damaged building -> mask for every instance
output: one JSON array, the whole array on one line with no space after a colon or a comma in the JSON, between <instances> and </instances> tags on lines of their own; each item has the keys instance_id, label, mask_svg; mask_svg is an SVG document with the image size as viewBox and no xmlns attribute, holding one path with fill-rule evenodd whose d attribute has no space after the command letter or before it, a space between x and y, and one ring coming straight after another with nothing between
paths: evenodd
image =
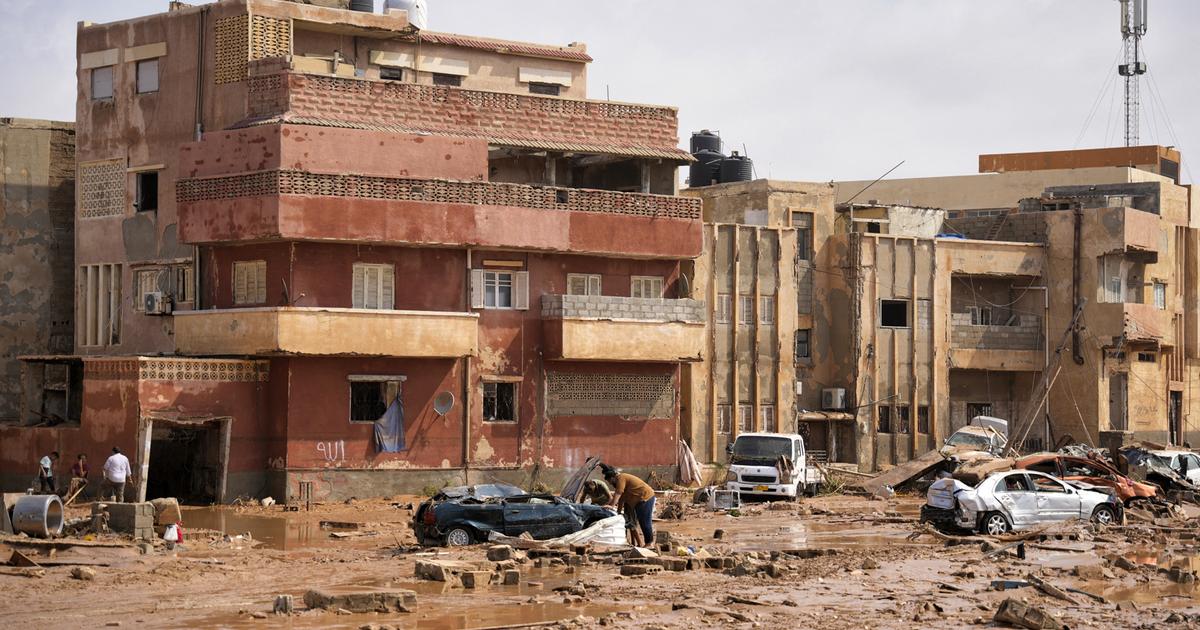
<instances>
[{"instance_id":1,"label":"damaged building","mask_svg":"<svg viewBox=\"0 0 1200 630\"><path fill-rule=\"evenodd\" d=\"M704 304L689 297L682 266L702 252L701 203L677 195L676 168L692 159L678 145L676 109L587 99L587 47L541 45L420 30L400 11L372 13L273 0L224 0L201 6L172 3L170 12L109 24L78 25L78 169L74 355L81 376L82 412L77 427L1 428L3 485L24 489L36 458L51 450L101 457L116 444L136 463L135 496L223 502L242 495L294 497L302 486L318 499L370 496L478 480L549 481L592 456L645 472L675 465L682 404L681 367L702 357Z\"/></svg>"}]
</instances>

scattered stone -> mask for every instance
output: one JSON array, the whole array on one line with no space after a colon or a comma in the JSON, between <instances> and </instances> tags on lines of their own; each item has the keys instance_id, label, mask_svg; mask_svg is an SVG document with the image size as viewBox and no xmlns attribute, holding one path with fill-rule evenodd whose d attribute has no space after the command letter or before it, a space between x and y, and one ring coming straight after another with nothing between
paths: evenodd
<instances>
[{"instance_id":1,"label":"scattered stone","mask_svg":"<svg viewBox=\"0 0 1200 630\"><path fill-rule=\"evenodd\" d=\"M774 563L770 563L766 565L765 569L768 576L774 579L778 579L786 576L789 572L786 566Z\"/></svg>"},{"instance_id":2,"label":"scattered stone","mask_svg":"<svg viewBox=\"0 0 1200 630\"><path fill-rule=\"evenodd\" d=\"M657 553L647 548L634 547L625 553L625 557L634 559L638 558L645 559L655 558L659 557Z\"/></svg>"},{"instance_id":3,"label":"scattered stone","mask_svg":"<svg viewBox=\"0 0 1200 630\"><path fill-rule=\"evenodd\" d=\"M294 599L292 595L284 594L276 596L274 603L273 610L274 614L279 615L291 615L294 611Z\"/></svg>"},{"instance_id":4,"label":"scattered stone","mask_svg":"<svg viewBox=\"0 0 1200 630\"><path fill-rule=\"evenodd\" d=\"M621 567L620 575L629 577L636 576L642 576L660 572L663 568L657 565L641 564L626 564Z\"/></svg>"},{"instance_id":5,"label":"scattered stone","mask_svg":"<svg viewBox=\"0 0 1200 630\"><path fill-rule=\"evenodd\" d=\"M713 539L719 540L723 538L725 534L725 529L716 529L713 534Z\"/></svg>"},{"instance_id":6,"label":"scattered stone","mask_svg":"<svg viewBox=\"0 0 1200 630\"><path fill-rule=\"evenodd\" d=\"M349 612L374 612L378 611L399 612L410 612L416 603L416 594L412 591L405 590L383 591L372 591L332 594L310 589L304 596L304 603L310 608L337 609L340 615L342 610Z\"/></svg>"},{"instance_id":7,"label":"scattered stone","mask_svg":"<svg viewBox=\"0 0 1200 630\"><path fill-rule=\"evenodd\" d=\"M123 623L119 621L111 621L106 623L106 627L120 627Z\"/></svg>"},{"instance_id":8,"label":"scattered stone","mask_svg":"<svg viewBox=\"0 0 1200 630\"><path fill-rule=\"evenodd\" d=\"M1034 630L1059 630L1064 628L1063 624L1056 618L1040 608L1032 606L1015 599L1010 598L1004 600L992 619L999 623Z\"/></svg>"},{"instance_id":9,"label":"scattered stone","mask_svg":"<svg viewBox=\"0 0 1200 630\"><path fill-rule=\"evenodd\" d=\"M459 577L464 588L470 589L483 588L489 585L492 579L492 572L488 571L465 571Z\"/></svg>"},{"instance_id":10,"label":"scattered stone","mask_svg":"<svg viewBox=\"0 0 1200 630\"><path fill-rule=\"evenodd\" d=\"M160 498L149 501L154 510L154 524L160 526L164 526L178 523L182 521L182 514L178 500L174 498Z\"/></svg>"},{"instance_id":11,"label":"scattered stone","mask_svg":"<svg viewBox=\"0 0 1200 630\"><path fill-rule=\"evenodd\" d=\"M493 545L487 549L487 560L495 562L506 561L513 560L514 554L514 549L508 545Z\"/></svg>"},{"instance_id":12,"label":"scattered stone","mask_svg":"<svg viewBox=\"0 0 1200 630\"><path fill-rule=\"evenodd\" d=\"M1115 556L1115 555L1108 558L1111 565L1117 568L1127 571L1139 571L1139 565L1122 556Z\"/></svg>"},{"instance_id":13,"label":"scattered stone","mask_svg":"<svg viewBox=\"0 0 1200 630\"><path fill-rule=\"evenodd\" d=\"M75 567L71 569L70 574L72 578L85 581L91 581L95 579L96 575L96 571L89 567L83 566L85 567Z\"/></svg>"},{"instance_id":14,"label":"scattered stone","mask_svg":"<svg viewBox=\"0 0 1200 630\"><path fill-rule=\"evenodd\" d=\"M521 576L520 571L516 570L507 570L502 573L502 584L505 585L512 586L519 585Z\"/></svg>"},{"instance_id":15,"label":"scattered stone","mask_svg":"<svg viewBox=\"0 0 1200 630\"><path fill-rule=\"evenodd\" d=\"M864 570L874 570L880 568L878 561L870 557L868 557L863 560L861 567Z\"/></svg>"},{"instance_id":16,"label":"scattered stone","mask_svg":"<svg viewBox=\"0 0 1200 630\"><path fill-rule=\"evenodd\" d=\"M260 611L255 612L250 615L255 619L265 619L269 616L265 613Z\"/></svg>"},{"instance_id":17,"label":"scattered stone","mask_svg":"<svg viewBox=\"0 0 1200 630\"><path fill-rule=\"evenodd\" d=\"M684 571L688 569L690 565L689 559L680 557L661 557L656 559L659 565L663 567L665 570L674 571Z\"/></svg>"},{"instance_id":18,"label":"scattered stone","mask_svg":"<svg viewBox=\"0 0 1200 630\"><path fill-rule=\"evenodd\" d=\"M1099 565L1080 565L1073 568L1072 573L1075 577L1088 580L1098 580L1105 579L1105 572L1103 567Z\"/></svg>"},{"instance_id":19,"label":"scattered stone","mask_svg":"<svg viewBox=\"0 0 1200 630\"><path fill-rule=\"evenodd\" d=\"M480 570L478 566L466 562L434 560L417 560L414 567L414 577L426 580L452 583L457 581L457 576L466 571Z\"/></svg>"}]
</instances>

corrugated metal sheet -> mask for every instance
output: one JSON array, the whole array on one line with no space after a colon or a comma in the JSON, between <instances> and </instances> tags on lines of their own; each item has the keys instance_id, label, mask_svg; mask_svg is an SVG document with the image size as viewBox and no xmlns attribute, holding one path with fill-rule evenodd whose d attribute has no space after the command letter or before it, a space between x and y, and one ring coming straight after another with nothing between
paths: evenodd
<instances>
[{"instance_id":1,"label":"corrugated metal sheet","mask_svg":"<svg viewBox=\"0 0 1200 630\"><path fill-rule=\"evenodd\" d=\"M521 42L474 37L456 34L441 33L422 31L419 36L420 40L429 43L457 46L517 55L570 60L574 61L589 62L593 61L592 57L586 53L573 48L548 46Z\"/></svg>"}]
</instances>

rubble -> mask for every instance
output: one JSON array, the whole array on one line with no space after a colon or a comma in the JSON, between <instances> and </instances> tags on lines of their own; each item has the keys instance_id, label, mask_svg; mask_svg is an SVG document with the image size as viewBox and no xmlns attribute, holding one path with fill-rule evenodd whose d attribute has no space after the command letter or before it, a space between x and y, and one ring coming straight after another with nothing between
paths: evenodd
<instances>
[{"instance_id":1,"label":"rubble","mask_svg":"<svg viewBox=\"0 0 1200 630\"><path fill-rule=\"evenodd\" d=\"M1065 626L1054 616L1035 606L1030 605L1015 599L1010 598L1004 600L992 619L1001 624L1032 630L1065 630Z\"/></svg>"},{"instance_id":2,"label":"rubble","mask_svg":"<svg viewBox=\"0 0 1200 630\"><path fill-rule=\"evenodd\" d=\"M346 611L353 613L380 612L410 612L416 606L417 600L416 595L413 591L405 590L353 592L349 593L340 592L336 594L315 590L310 590L304 594L304 604L310 608L318 608L327 610Z\"/></svg>"}]
</instances>

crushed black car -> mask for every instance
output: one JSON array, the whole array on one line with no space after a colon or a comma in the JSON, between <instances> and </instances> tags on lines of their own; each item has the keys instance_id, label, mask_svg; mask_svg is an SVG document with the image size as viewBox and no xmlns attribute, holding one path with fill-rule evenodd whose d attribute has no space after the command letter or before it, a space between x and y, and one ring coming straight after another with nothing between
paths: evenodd
<instances>
[{"instance_id":1,"label":"crushed black car","mask_svg":"<svg viewBox=\"0 0 1200 630\"><path fill-rule=\"evenodd\" d=\"M519 488L506 484L492 484L446 488L418 506L411 524L420 545L461 546L486 542L490 532L516 537L526 533L539 541L578 532L616 513L602 506L579 503L583 483L600 462L595 456L571 477L558 495L526 493Z\"/></svg>"}]
</instances>

